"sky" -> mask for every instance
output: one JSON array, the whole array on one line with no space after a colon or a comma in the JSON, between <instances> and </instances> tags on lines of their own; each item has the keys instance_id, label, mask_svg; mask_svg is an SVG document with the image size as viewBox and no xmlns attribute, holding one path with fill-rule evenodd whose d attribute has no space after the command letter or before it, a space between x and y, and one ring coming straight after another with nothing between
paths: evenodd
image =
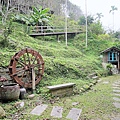
<instances>
[{"instance_id":1,"label":"sky","mask_svg":"<svg viewBox=\"0 0 120 120\"><path fill-rule=\"evenodd\" d=\"M107 30L111 30L109 29L113 30L114 29L116 31L120 31L120 0L86 0L87 2L87 14L90 15L95 16L97 12L98 13L102 13L103 16L105 16L101 18L101 20L102 24L106 31ZM83 12L85 15L85 0L71 0L69 1L76 5L80 7L80 8ZM114 28L113 25L113 17L112 13L109 13L110 9L111 11L111 6L113 6L117 7L118 10L114 11Z\"/></svg>"}]
</instances>

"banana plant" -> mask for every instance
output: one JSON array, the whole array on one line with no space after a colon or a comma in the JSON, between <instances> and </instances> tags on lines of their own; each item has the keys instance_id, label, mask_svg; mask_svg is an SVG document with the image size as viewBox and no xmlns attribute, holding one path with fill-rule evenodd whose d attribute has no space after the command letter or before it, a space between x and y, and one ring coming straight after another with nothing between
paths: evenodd
<instances>
[{"instance_id":1,"label":"banana plant","mask_svg":"<svg viewBox=\"0 0 120 120\"><path fill-rule=\"evenodd\" d=\"M31 21L33 21L33 23L32 24L37 26L41 25L40 26L48 25L46 24L48 23L50 19L49 8L42 9L42 7L38 8L34 7L31 15Z\"/></svg>"}]
</instances>

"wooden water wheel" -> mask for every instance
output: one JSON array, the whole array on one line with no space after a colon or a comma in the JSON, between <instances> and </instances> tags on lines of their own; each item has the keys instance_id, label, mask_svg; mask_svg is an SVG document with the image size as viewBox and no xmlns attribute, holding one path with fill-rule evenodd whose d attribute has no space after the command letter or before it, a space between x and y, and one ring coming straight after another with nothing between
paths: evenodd
<instances>
[{"instance_id":1,"label":"wooden water wheel","mask_svg":"<svg viewBox=\"0 0 120 120\"><path fill-rule=\"evenodd\" d=\"M28 88L32 88L32 71L34 70L35 81L35 85L37 85L40 81L42 78L44 71L44 62L42 56L36 51L30 48L27 48L23 49L17 53L13 56L10 62L9 69L10 77L11 75L12 79L16 81L17 83L23 87Z\"/></svg>"}]
</instances>

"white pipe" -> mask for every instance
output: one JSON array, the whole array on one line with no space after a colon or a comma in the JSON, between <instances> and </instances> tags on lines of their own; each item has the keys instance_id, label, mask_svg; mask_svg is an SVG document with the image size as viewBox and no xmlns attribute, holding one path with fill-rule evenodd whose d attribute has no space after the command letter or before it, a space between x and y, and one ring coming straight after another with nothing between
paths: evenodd
<instances>
[{"instance_id":1,"label":"white pipe","mask_svg":"<svg viewBox=\"0 0 120 120\"><path fill-rule=\"evenodd\" d=\"M85 5L86 17L86 47L87 49L88 40L88 36L87 31L88 33L87 22L87 0L85 0Z\"/></svg>"},{"instance_id":2,"label":"white pipe","mask_svg":"<svg viewBox=\"0 0 120 120\"><path fill-rule=\"evenodd\" d=\"M67 0L66 0L65 5L66 5L65 10L65 35L66 47L67 45Z\"/></svg>"}]
</instances>

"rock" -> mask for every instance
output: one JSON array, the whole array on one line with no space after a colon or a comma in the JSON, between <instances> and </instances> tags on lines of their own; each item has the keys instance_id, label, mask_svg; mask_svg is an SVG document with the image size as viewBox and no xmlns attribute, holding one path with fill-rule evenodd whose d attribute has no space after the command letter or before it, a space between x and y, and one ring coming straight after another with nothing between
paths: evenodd
<instances>
[{"instance_id":1,"label":"rock","mask_svg":"<svg viewBox=\"0 0 120 120\"><path fill-rule=\"evenodd\" d=\"M7 80L4 76L0 76L0 82L3 82Z\"/></svg>"},{"instance_id":2,"label":"rock","mask_svg":"<svg viewBox=\"0 0 120 120\"><path fill-rule=\"evenodd\" d=\"M0 106L0 118L1 118L5 117L5 113L4 109Z\"/></svg>"},{"instance_id":3,"label":"rock","mask_svg":"<svg viewBox=\"0 0 120 120\"><path fill-rule=\"evenodd\" d=\"M79 102L73 102L72 105L75 106L79 104Z\"/></svg>"},{"instance_id":4,"label":"rock","mask_svg":"<svg viewBox=\"0 0 120 120\"><path fill-rule=\"evenodd\" d=\"M32 99L36 96L33 94L30 95L29 94L27 98Z\"/></svg>"},{"instance_id":5,"label":"rock","mask_svg":"<svg viewBox=\"0 0 120 120\"><path fill-rule=\"evenodd\" d=\"M19 97L21 100L25 98L26 90L25 88L20 88L20 96Z\"/></svg>"},{"instance_id":6,"label":"rock","mask_svg":"<svg viewBox=\"0 0 120 120\"><path fill-rule=\"evenodd\" d=\"M21 108L24 107L24 102L16 102L14 106L17 108Z\"/></svg>"}]
</instances>

